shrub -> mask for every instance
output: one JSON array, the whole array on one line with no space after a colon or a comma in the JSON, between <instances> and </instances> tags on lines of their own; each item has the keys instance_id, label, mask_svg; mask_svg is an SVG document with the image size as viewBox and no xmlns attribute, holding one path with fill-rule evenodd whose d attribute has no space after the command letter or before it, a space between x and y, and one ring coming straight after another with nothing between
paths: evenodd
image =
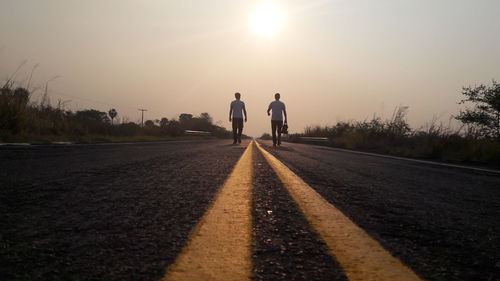
<instances>
[{"instance_id":1,"label":"shrub","mask_svg":"<svg viewBox=\"0 0 500 281\"><path fill-rule=\"evenodd\" d=\"M407 107L396 109L392 119L386 120L376 117L371 120L360 121L340 122L332 126L310 126L305 128L303 134L297 134L290 138L291 141L300 142L300 136L317 137L326 137L330 139L330 144L336 147L365 150L402 156L453 161L486 163L500 165L500 140L492 138L480 137L473 128L465 131L451 129L440 124L433 120L427 127L415 130L411 129L406 120Z\"/></svg>"},{"instance_id":2,"label":"shrub","mask_svg":"<svg viewBox=\"0 0 500 281\"><path fill-rule=\"evenodd\" d=\"M93 135L125 137L144 136L181 136L185 130L196 130L212 132L214 136L222 138L230 138L232 134L224 128L213 124L212 117L207 113L203 113L198 117L185 113L180 116L180 121L163 118L157 122L158 126L151 120L146 121L144 128L132 122L122 124L112 125L108 113L93 109L80 110L75 112L64 109L64 105L61 101L54 108L51 104L46 94L39 103L30 103L30 94L28 90L23 88L12 89L12 83L7 83L1 88L0 95L0 140L6 141L24 139L33 139L59 136L65 138L78 138Z\"/></svg>"}]
</instances>

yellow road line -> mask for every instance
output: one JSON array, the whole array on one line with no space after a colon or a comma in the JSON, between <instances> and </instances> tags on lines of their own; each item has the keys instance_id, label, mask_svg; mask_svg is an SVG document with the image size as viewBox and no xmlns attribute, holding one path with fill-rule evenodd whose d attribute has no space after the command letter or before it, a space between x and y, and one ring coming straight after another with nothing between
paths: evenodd
<instances>
[{"instance_id":1,"label":"yellow road line","mask_svg":"<svg viewBox=\"0 0 500 281\"><path fill-rule=\"evenodd\" d=\"M327 201L276 158L264 149L256 142L257 146L278 176L292 197L297 203L307 219L325 242L342 267L349 280L379 280L383 281L394 280L421 280L412 270L407 267L398 259L394 257L364 231L354 223L339 210Z\"/></svg>"},{"instance_id":2,"label":"yellow road line","mask_svg":"<svg viewBox=\"0 0 500 281\"><path fill-rule=\"evenodd\" d=\"M161 280L189 280L194 281L207 280L229 280L233 281L244 280L250 280L251 272L251 227L252 223L251 212L252 164L252 154L253 140L239 160L229 177L216 195L215 199L191 234L187 243L172 265L168 268L165 277Z\"/></svg>"}]
</instances>

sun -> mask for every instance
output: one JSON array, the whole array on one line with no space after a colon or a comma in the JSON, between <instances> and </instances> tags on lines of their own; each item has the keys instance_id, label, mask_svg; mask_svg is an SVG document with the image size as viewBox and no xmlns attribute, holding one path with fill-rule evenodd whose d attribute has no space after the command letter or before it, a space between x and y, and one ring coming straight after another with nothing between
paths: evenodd
<instances>
[{"instance_id":1,"label":"sun","mask_svg":"<svg viewBox=\"0 0 500 281\"><path fill-rule=\"evenodd\" d=\"M250 26L254 32L260 35L269 37L273 35L281 28L283 20L283 15L281 11L278 7L271 3L265 3L255 9L251 15L250 20Z\"/></svg>"}]
</instances>

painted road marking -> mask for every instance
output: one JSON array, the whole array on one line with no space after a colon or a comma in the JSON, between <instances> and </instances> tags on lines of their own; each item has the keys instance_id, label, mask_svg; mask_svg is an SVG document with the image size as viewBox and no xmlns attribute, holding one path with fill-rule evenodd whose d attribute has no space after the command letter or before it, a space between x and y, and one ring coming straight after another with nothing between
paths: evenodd
<instances>
[{"instance_id":1,"label":"painted road marking","mask_svg":"<svg viewBox=\"0 0 500 281\"><path fill-rule=\"evenodd\" d=\"M251 259L251 227L252 223L251 212L252 167L252 154L253 142L252 140L239 160L229 177L217 193L215 199L190 235L189 240L180 253L173 264L169 267L163 280L188 280L192 281L209 280L229 280L233 281L250 280L252 266Z\"/></svg>"},{"instance_id":2,"label":"painted road marking","mask_svg":"<svg viewBox=\"0 0 500 281\"><path fill-rule=\"evenodd\" d=\"M383 281L394 280L421 280L415 273L387 251L382 246L335 207L326 200L281 162L263 148L256 142L258 148L267 160L310 223L328 246L331 254L335 256L342 267L349 280L379 280Z\"/></svg>"}]
</instances>

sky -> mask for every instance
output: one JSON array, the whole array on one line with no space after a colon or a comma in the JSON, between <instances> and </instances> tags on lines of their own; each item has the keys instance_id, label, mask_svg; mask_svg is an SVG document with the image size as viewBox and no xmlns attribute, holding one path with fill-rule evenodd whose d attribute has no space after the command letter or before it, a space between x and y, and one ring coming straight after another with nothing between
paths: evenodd
<instances>
[{"instance_id":1,"label":"sky","mask_svg":"<svg viewBox=\"0 0 500 281\"><path fill-rule=\"evenodd\" d=\"M290 132L300 132L308 125L332 125L339 121L371 119L374 115L389 119L396 106L409 106L408 120L414 128L424 126L436 118L445 123L462 108L458 103L462 87L500 79L500 0L336 0L327 1L303 0L271 1L217 0L208 1L182 0L0 0L0 80L5 81L25 62L15 78L19 85L25 85L32 69L36 64L32 85L42 90L48 80L49 95L53 103L61 99L72 110L93 108L104 111L115 107L120 117L133 122L141 121L139 108L146 108L145 119L176 118L182 113L200 114L207 111L220 125L231 128L228 118L229 105L239 91L246 105L249 119L243 132L256 137L271 130L266 111L276 92L280 93L288 111ZM275 31L268 34L257 33L251 19L255 10L264 5L273 5L276 18L282 19ZM43 91L39 89L32 97L39 98Z\"/></svg>"}]
</instances>

